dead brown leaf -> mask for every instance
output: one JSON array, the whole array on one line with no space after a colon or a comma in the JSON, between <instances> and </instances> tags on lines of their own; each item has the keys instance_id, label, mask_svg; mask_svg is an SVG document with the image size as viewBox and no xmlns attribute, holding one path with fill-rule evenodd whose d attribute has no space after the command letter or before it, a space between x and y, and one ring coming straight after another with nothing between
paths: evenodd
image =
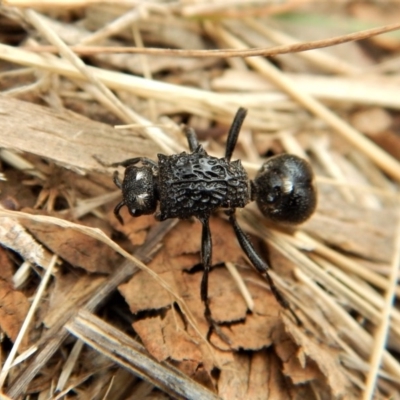
<instances>
[{"instance_id":1,"label":"dead brown leaf","mask_svg":"<svg viewBox=\"0 0 400 400\"><path fill-rule=\"evenodd\" d=\"M25 207L33 207L35 201L35 197L30 188L24 185L21 185L21 181L26 178L26 174L20 171L15 170L11 170L6 172L7 182L0 180L0 200L5 208L14 209L19 209ZM7 207L7 204L13 204L13 207Z\"/></svg>"},{"instance_id":2,"label":"dead brown leaf","mask_svg":"<svg viewBox=\"0 0 400 400\"><path fill-rule=\"evenodd\" d=\"M37 222L25 220L24 225L36 238L40 242L54 253L58 255L73 266L83 268L89 272L106 273L110 273L119 264L121 259L110 247L95 239L69 228L63 228L48 224L42 224Z\"/></svg>"},{"instance_id":3,"label":"dead brown leaf","mask_svg":"<svg viewBox=\"0 0 400 400\"><path fill-rule=\"evenodd\" d=\"M163 361L169 358L175 361L195 361L197 365L201 363L202 358L202 354L193 338L185 331L183 321L176 312L171 310L164 315L160 315L137 321L132 325L143 340L146 347L154 357L156 357L159 361Z\"/></svg>"},{"instance_id":4,"label":"dead brown leaf","mask_svg":"<svg viewBox=\"0 0 400 400\"><path fill-rule=\"evenodd\" d=\"M316 338L295 326L290 324L284 325L290 336L285 339L283 334L275 345L278 354L284 364L284 371L286 375L291 377L296 383L303 383L309 380L316 380L321 382L320 376L321 372L327 381L327 386L332 392L334 398L342 398L346 396L351 399L351 382L348 377L342 370L340 362L340 354L339 350L326 345L322 342L318 342Z\"/></svg>"},{"instance_id":5,"label":"dead brown leaf","mask_svg":"<svg viewBox=\"0 0 400 400\"><path fill-rule=\"evenodd\" d=\"M120 214L124 222L124 225L121 225L117 220L113 212L110 212L109 219L116 229L124 234L132 244L134 246L138 246L143 244L147 235L148 229L156 223L156 221L153 215L145 215L140 218L135 218L130 215L126 207L123 207L120 212Z\"/></svg>"},{"instance_id":6,"label":"dead brown leaf","mask_svg":"<svg viewBox=\"0 0 400 400\"><path fill-rule=\"evenodd\" d=\"M201 227L199 223L192 223L188 221L181 221L178 226L166 237L163 250L159 252L148 266L159 274L184 299L197 321L201 330L206 334L208 327L203 317L204 311L204 306L200 300L200 283L202 276L202 271L189 273L190 269L200 262L199 252L200 248ZM247 307L235 283L229 273L222 267L213 269L209 276L209 294L211 311L215 320L221 323L236 321L244 321L246 317ZM153 310L169 307L174 299L146 274L140 272L127 283L120 286L119 290L125 298L134 314L140 311ZM213 233L213 259L214 263L220 263L226 260L235 263L243 263L244 256L230 226L227 222L215 218L211 219L211 229ZM254 295L256 300L260 299L260 304L256 306L255 312L263 312L261 303L272 304L273 314L265 312L265 318L276 319L276 303L263 288L254 288ZM245 270L243 275L250 279L259 279L257 274L251 270Z\"/></svg>"},{"instance_id":7,"label":"dead brown leaf","mask_svg":"<svg viewBox=\"0 0 400 400\"><path fill-rule=\"evenodd\" d=\"M14 270L13 265L10 259L10 257L7 251L1 246L0 247L0 279L5 281L11 283Z\"/></svg>"},{"instance_id":8,"label":"dead brown leaf","mask_svg":"<svg viewBox=\"0 0 400 400\"><path fill-rule=\"evenodd\" d=\"M93 292L97 288L105 281L105 276L95 276L79 270L74 270L66 273L59 271L55 274L55 282L53 288L50 292L50 298L48 303L48 307L44 310L42 320L45 325L49 328L56 323L60 316L83 303Z\"/></svg>"},{"instance_id":9,"label":"dead brown leaf","mask_svg":"<svg viewBox=\"0 0 400 400\"><path fill-rule=\"evenodd\" d=\"M237 324L222 328L222 332L231 340L230 347L236 350L258 350L270 346L272 342L272 333L280 323L279 310L277 306L275 316L260 315L255 313L248 315L243 323Z\"/></svg>"},{"instance_id":10,"label":"dead brown leaf","mask_svg":"<svg viewBox=\"0 0 400 400\"><path fill-rule=\"evenodd\" d=\"M25 318L30 306L30 304L28 300L22 292L13 289L12 285L4 280L0 279L0 327L13 342L14 342ZM25 336L22 344L22 348L26 347L29 338Z\"/></svg>"},{"instance_id":11,"label":"dead brown leaf","mask_svg":"<svg viewBox=\"0 0 400 400\"><path fill-rule=\"evenodd\" d=\"M246 283L254 301L254 309L249 313L245 302L229 272L223 267L214 267L209 276L209 292L210 306L213 318L221 324L221 330L230 340L229 347L213 331L209 340L215 347L210 355L210 350L187 323L184 315L174 304L174 299L144 272L139 272L128 282L118 287L132 311L137 317L133 327L150 353L160 361L170 360L191 376L200 379L208 385L215 383L212 372L216 366L222 371L218 381L218 389L225 399L252 398L260 379L270 376L264 383L266 393L275 398L296 398L285 381L290 380L291 384L302 384L322 378L321 367L307 353L304 357L309 361L302 365L297 355L300 346L284 331L281 315L283 311L261 277L250 268L240 268L240 274ZM209 327L204 317L204 306L200 299L201 270L190 272L193 266L199 263L201 224L182 220L165 239L163 248L148 266L168 282L185 302L195 319L200 332L206 337ZM214 261L228 261L244 266L245 259L230 225L221 219L212 218L211 224L214 246ZM282 266L287 274L290 270L291 263ZM277 256L278 264L285 264L283 258ZM199 377L196 372L200 368L205 368ZM260 394L253 398L267 398ZM258 371L251 368L253 362ZM254 388L249 384L248 379L252 381ZM252 352L244 354L243 350ZM270 256L275 257L275 251Z\"/></svg>"},{"instance_id":12,"label":"dead brown leaf","mask_svg":"<svg viewBox=\"0 0 400 400\"><path fill-rule=\"evenodd\" d=\"M281 371L280 361L274 352L269 349L257 352L256 352L251 356L248 386L245 397L249 399L267 400L272 399L283 400L291 398L285 379Z\"/></svg>"},{"instance_id":13,"label":"dead brown leaf","mask_svg":"<svg viewBox=\"0 0 400 400\"><path fill-rule=\"evenodd\" d=\"M172 286L188 303L194 298L199 307L193 306L194 315L203 315L203 307L200 303L200 286L201 272L190 275L187 271L200 262L199 253L200 249L201 225L197 222L181 221L178 226L165 239L163 250L158 253L149 265L152 270L156 272ZM128 282L118 288L126 299L133 313L150 309L158 309L169 306L173 298L155 282L145 274L140 273ZM230 227L226 222L215 219L211 219L211 230L215 232L213 239L214 246L213 259L214 264L229 260L236 263L243 258L242 254ZM221 273L218 269L210 273L210 298L218 298L220 283L214 284L214 282L224 281L225 275L219 279L212 275ZM221 238L225 235L229 235L232 243ZM244 318L245 308L240 316ZM225 308L227 303L221 305Z\"/></svg>"},{"instance_id":14,"label":"dead brown leaf","mask_svg":"<svg viewBox=\"0 0 400 400\"><path fill-rule=\"evenodd\" d=\"M158 310L169 306L173 301L173 299L167 291L159 287L160 286L146 274L140 272L134 276L138 279L133 278L127 283L119 286L119 290L122 295L130 306L130 309L133 314L146 310ZM164 273L159 273L159 276L173 288L176 289L173 272L169 271Z\"/></svg>"}]
</instances>

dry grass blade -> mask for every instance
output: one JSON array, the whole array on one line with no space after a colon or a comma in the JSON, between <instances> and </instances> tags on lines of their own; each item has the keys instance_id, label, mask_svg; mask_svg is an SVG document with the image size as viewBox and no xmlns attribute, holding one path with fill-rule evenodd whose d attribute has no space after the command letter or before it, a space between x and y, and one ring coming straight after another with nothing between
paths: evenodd
<instances>
[{"instance_id":1,"label":"dry grass blade","mask_svg":"<svg viewBox=\"0 0 400 400\"><path fill-rule=\"evenodd\" d=\"M39 286L36 294L28 313L19 333L17 338L14 343L13 347L10 353L2 367L0 375L0 388L3 386L8 374L10 366L13 364L14 358L17 353L22 340L27 331L29 325L32 321L34 314L37 310L39 302L42 298L45 288L48 283L57 260L57 256L55 254L47 268L43 278Z\"/></svg>"},{"instance_id":2,"label":"dry grass blade","mask_svg":"<svg viewBox=\"0 0 400 400\"><path fill-rule=\"evenodd\" d=\"M359 276L365 280L382 289L386 288L388 284L388 280L376 273L370 270L366 269L360 264L332 249L319 242L314 240L306 235L299 232L295 235L298 237L310 246L317 254L321 254L336 265L338 265L345 270ZM400 288L396 288L396 295L400 297Z\"/></svg>"},{"instance_id":3,"label":"dry grass blade","mask_svg":"<svg viewBox=\"0 0 400 400\"><path fill-rule=\"evenodd\" d=\"M74 345L72 350L66 362L62 372L57 383L56 391L60 392L63 390L66 383L70 376L79 356L81 353L84 343L81 341L77 341Z\"/></svg>"},{"instance_id":4,"label":"dry grass blade","mask_svg":"<svg viewBox=\"0 0 400 400\"><path fill-rule=\"evenodd\" d=\"M397 236L395 239L395 253L393 257L392 268L386 293L385 294L385 303L380 324L379 324L375 334L375 342L370 361L370 370L367 377L366 386L363 396L364 400L372 399L374 395L378 373L382 360L383 354L385 350L385 346L388 339L388 333L390 326L390 320L392 312L393 302L399 274L400 262L400 222L398 219L397 224Z\"/></svg>"}]
</instances>

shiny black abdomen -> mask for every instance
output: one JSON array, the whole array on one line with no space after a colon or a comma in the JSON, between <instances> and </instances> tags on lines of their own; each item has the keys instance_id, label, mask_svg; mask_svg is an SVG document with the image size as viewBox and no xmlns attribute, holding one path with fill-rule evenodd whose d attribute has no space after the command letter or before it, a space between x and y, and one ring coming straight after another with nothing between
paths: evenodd
<instances>
[{"instance_id":1,"label":"shiny black abdomen","mask_svg":"<svg viewBox=\"0 0 400 400\"><path fill-rule=\"evenodd\" d=\"M205 217L210 215L215 210L221 207L226 208L243 208L250 200L250 194L248 177L240 161L228 162L222 158L210 157L200 145L193 153L189 154L185 152L169 156L158 154L159 162L158 187L160 206L159 219L176 218Z\"/></svg>"}]
</instances>

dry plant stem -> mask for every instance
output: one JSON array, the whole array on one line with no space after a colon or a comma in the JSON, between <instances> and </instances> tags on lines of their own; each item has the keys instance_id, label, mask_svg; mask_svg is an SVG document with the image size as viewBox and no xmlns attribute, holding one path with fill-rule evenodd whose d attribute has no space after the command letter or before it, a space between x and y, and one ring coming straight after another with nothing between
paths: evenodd
<instances>
[{"instance_id":1,"label":"dry plant stem","mask_svg":"<svg viewBox=\"0 0 400 400\"><path fill-rule=\"evenodd\" d=\"M277 68L262 58L257 57L246 59L247 63L266 77L314 114L321 119L372 160L388 174L400 182L400 165L398 161L372 142L319 102L306 93L299 91L296 87L295 83ZM208 32L219 40L222 40L229 45L236 48L247 48L246 44L225 29L219 26L208 24Z\"/></svg>"},{"instance_id":2,"label":"dry plant stem","mask_svg":"<svg viewBox=\"0 0 400 400\"><path fill-rule=\"evenodd\" d=\"M159 147L169 155L172 151L162 139L165 135L161 130L152 126L149 121L137 114L126 106L113 94L111 90L92 74L82 60L73 53L70 49L60 38L41 16L33 10L26 10L25 15L29 22L32 23L39 32L57 47L60 54L74 66L98 91L94 91L100 101L104 98L103 102L109 106L113 105L113 108L121 119L128 123L134 122L141 123L144 129L149 138L155 141Z\"/></svg>"},{"instance_id":3,"label":"dry plant stem","mask_svg":"<svg viewBox=\"0 0 400 400\"><path fill-rule=\"evenodd\" d=\"M149 65L148 59L145 55L141 55L140 57L141 67L142 65L143 76L147 79L153 79ZM137 46L143 47L143 42L139 28L137 24L132 25L132 34L134 41ZM150 112L151 118L152 116L153 121L156 121L156 115L157 117L155 100L150 98L148 101ZM178 150L177 148L174 149Z\"/></svg>"},{"instance_id":4,"label":"dry plant stem","mask_svg":"<svg viewBox=\"0 0 400 400\"><path fill-rule=\"evenodd\" d=\"M378 75L368 76L364 73L352 76L341 77L339 76L296 74L287 73L287 76L295 80L298 88L321 101L337 104L339 107L343 104L358 105L356 104L378 107L400 109L400 104L397 87L398 81L396 75ZM264 85L269 84L265 82Z\"/></svg>"},{"instance_id":5,"label":"dry plant stem","mask_svg":"<svg viewBox=\"0 0 400 400\"><path fill-rule=\"evenodd\" d=\"M86 55L110 53L137 53L149 55L154 55L199 58L209 57L226 58L238 57L243 58L260 56L265 57L270 57L282 54L293 53L328 47L353 41L361 40L384 33L400 29L400 23L394 24L340 36L329 39L320 40L272 47L273 48L233 49L203 50L162 49L158 48L117 47L105 47L75 46L71 46L70 49L77 54ZM38 52L58 52L58 48L53 46L41 46L39 47L28 47L29 51Z\"/></svg>"},{"instance_id":6,"label":"dry plant stem","mask_svg":"<svg viewBox=\"0 0 400 400\"><path fill-rule=\"evenodd\" d=\"M1 93L5 96L10 97L16 97L21 96L25 94L31 93L35 93L40 92L43 85L42 80L38 80L32 84L10 89L9 90L5 90Z\"/></svg>"},{"instance_id":7,"label":"dry plant stem","mask_svg":"<svg viewBox=\"0 0 400 400\"><path fill-rule=\"evenodd\" d=\"M239 0L221 0L214 3L202 1L196 2L181 2L184 4L181 10L182 15L200 18L203 16L211 16L216 19L229 18L243 18L247 16L259 17L265 15L269 16L274 15L278 15L286 13L295 12L299 9L301 10L309 4L314 5L316 0L294 0L266 2L262 0L257 1ZM332 0L332 3L340 3L341 5L342 0ZM20 2L24 0L16 0Z\"/></svg>"},{"instance_id":8,"label":"dry plant stem","mask_svg":"<svg viewBox=\"0 0 400 400\"><path fill-rule=\"evenodd\" d=\"M340 297L344 298L351 306L353 308L376 325L378 325L381 319L382 310L384 309L384 300L378 293L365 290L364 285L360 285L359 281L346 274L335 266L319 256L311 255L311 258L325 270L332 278L328 283L331 291ZM393 308L392 313L393 324L392 322L392 334L395 334L400 339L400 312Z\"/></svg>"},{"instance_id":9,"label":"dry plant stem","mask_svg":"<svg viewBox=\"0 0 400 400\"><path fill-rule=\"evenodd\" d=\"M331 178L322 176L316 176L317 183L335 186L346 186L351 188L355 191L365 193L363 192L376 194L382 197L395 201L395 200L400 201L400 195L395 192L394 189L385 189L374 186L360 184L356 184L348 182L341 182Z\"/></svg>"},{"instance_id":10,"label":"dry plant stem","mask_svg":"<svg viewBox=\"0 0 400 400\"><path fill-rule=\"evenodd\" d=\"M244 300L249 310L252 311L254 307L254 302L250 293L245 283L239 273L235 265L230 262L225 262L225 265L237 285L238 288L243 297Z\"/></svg>"},{"instance_id":11,"label":"dry plant stem","mask_svg":"<svg viewBox=\"0 0 400 400\"><path fill-rule=\"evenodd\" d=\"M0 72L0 79L3 80L10 78L17 77L25 75L34 75L35 72L33 68L28 67L26 68L21 68L13 70L6 71Z\"/></svg>"},{"instance_id":12,"label":"dry plant stem","mask_svg":"<svg viewBox=\"0 0 400 400\"><path fill-rule=\"evenodd\" d=\"M73 383L65 388L63 391L59 392L55 396L51 397L51 400L57 400L61 399L63 400L67 398L68 393L72 391L76 388L78 387L86 381L93 376L93 372L91 370L90 372L84 375L79 376L79 379L73 381ZM103 399L107 399L104 396Z\"/></svg>"},{"instance_id":13,"label":"dry plant stem","mask_svg":"<svg viewBox=\"0 0 400 400\"><path fill-rule=\"evenodd\" d=\"M373 343L371 335L367 332L358 324L354 320L343 308L337 305L337 309L343 321L347 321L345 325L347 329L341 329L342 333L350 337L347 339L353 341L353 347L358 348L358 352L364 357L368 357L368 349L370 349ZM284 243L280 243L273 239L273 234L270 243L278 248L282 251L294 261L306 268L308 273L317 271L312 262L300 252L293 248L288 247L288 245ZM396 359L389 352L385 350L382 357L384 370L398 379L400 379L400 365ZM331 283L336 283L335 281L325 274ZM358 337L358 343L354 342L354 337ZM329 283L325 286L330 287ZM309 275L313 276L313 272Z\"/></svg>"},{"instance_id":14,"label":"dry plant stem","mask_svg":"<svg viewBox=\"0 0 400 400\"><path fill-rule=\"evenodd\" d=\"M2 2L4 5L16 7L43 7L47 8L62 7L73 8L86 7L92 4L97 4L100 2L97 0L36 0L32 1L22 0L6 0ZM133 5L137 2L128 0L122 0L121 3L129 4Z\"/></svg>"},{"instance_id":15,"label":"dry plant stem","mask_svg":"<svg viewBox=\"0 0 400 400\"><path fill-rule=\"evenodd\" d=\"M346 176L343 172L338 164L334 162L331 151L329 151L325 138L321 138L317 137L310 145L310 149L314 155L324 168L330 176L338 182L346 182ZM353 192L350 187L343 185L338 187L343 197L349 204L353 204L355 201L355 197Z\"/></svg>"},{"instance_id":16,"label":"dry plant stem","mask_svg":"<svg viewBox=\"0 0 400 400\"><path fill-rule=\"evenodd\" d=\"M397 185L389 179L368 160L364 156L359 153L352 152L348 154L350 160L355 166L357 168L364 173L365 177L370 185L383 189L390 193L397 194ZM393 206L398 203L392 202Z\"/></svg>"},{"instance_id":17,"label":"dry plant stem","mask_svg":"<svg viewBox=\"0 0 400 400\"><path fill-rule=\"evenodd\" d=\"M226 17L231 18L241 18L245 15L262 15L266 14L269 15L278 14L296 9L297 0L286 2L281 4L269 3L271 2L265 3L261 1L255 2L249 2L246 0L223 0L225 1L206 2L202 1L196 2L184 2L181 11L182 15L192 17L211 16L215 18L222 18Z\"/></svg>"},{"instance_id":18,"label":"dry plant stem","mask_svg":"<svg viewBox=\"0 0 400 400\"><path fill-rule=\"evenodd\" d=\"M84 342L80 341L76 341L64 365L60 375L57 383L56 390L57 391L59 392L63 390L71 374L76 362L77 361L83 347Z\"/></svg>"},{"instance_id":19,"label":"dry plant stem","mask_svg":"<svg viewBox=\"0 0 400 400\"><path fill-rule=\"evenodd\" d=\"M17 169L24 171L28 174L41 179L46 180L46 176L39 171L37 171L32 163L28 162L25 158L11 150L4 149L0 149L0 158L7 163Z\"/></svg>"},{"instance_id":20,"label":"dry plant stem","mask_svg":"<svg viewBox=\"0 0 400 400\"><path fill-rule=\"evenodd\" d=\"M21 225L14 220L6 217L4 218L0 218L0 241L2 245L11 249L21 255L22 258L30 263L40 266L45 269L50 263L52 258L52 254L36 241L32 235ZM0 206L0 210L4 209Z\"/></svg>"},{"instance_id":21,"label":"dry plant stem","mask_svg":"<svg viewBox=\"0 0 400 400\"><path fill-rule=\"evenodd\" d=\"M118 286L129 278L139 270L137 266L129 260L125 260L116 270L102 286L95 291L89 299L85 299L81 304L76 304L76 308L71 309L68 313L61 315L57 323L44 334L37 344L38 350L33 361L27 366L10 386L8 392L11 398L16 398L22 394L29 383L57 350L68 335L68 331L64 329L65 323L77 313L77 308L82 307L91 312L95 310ZM158 225L149 232L146 242L139 248L135 254L138 258L146 262L150 259L154 252L159 249L159 243L168 231L176 224L176 220L169 220L164 223Z\"/></svg>"},{"instance_id":22,"label":"dry plant stem","mask_svg":"<svg viewBox=\"0 0 400 400\"><path fill-rule=\"evenodd\" d=\"M104 27L98 30L92 34L86 37L80 41L80 45L86 45L97 42L101 41L119 32L129 28L139 20L141 19L141 8L133 8L116 19L109 23Z\"/></svg>"},{"instance_id":23,"label":"dry plant stem","mask_svg":"<svg viewBox=\"0 0 400 400\"><path fill-rule=\"evenodd\" d=\"M285 151L288 153L294 154L300 157L309 161L309 158L304 148L299 142L296 136L294 136L292 131L282 131L278 136L281 143ZM259 165L262 164L260 160Z\"/></svg>"},{"instance_id":24,"label":"dry plant stem","mask_svg":"<svg viewBox=\"0 0 400 400\"><path fill-rule=\"evenodd\" d=\"M145 348L128 336L86 311L82 310L71 320L66 325L67 330L81 340L101 353L141 378L151 383L175 399L205 399L216 400L220 398L204 387L189 378L179 370L165 363L159 363L148 354Z\"/></svg>"},{"instance_id":25,"label":"dry plant stem","mask_svg":"<svg viewBox=\"0 0 400 400\"><path fill-rule=\"evenodd\" d=\"M300 281L305 281L309 287L315 292L314 298L318 298L318 304L326 318L329 320L336 330L340 332L340 336L348 343L350 341L350 348L365 360L369 357L369 350L373 345L373 339L370 334L363 329L347 312L343 307L338 304L336 300L322 289L301 270L298 267L295 272ZM389 352L385 351L382 358L383 362L381 367L383 374L386 374L399 383L400 377L400 366L398 362Z\"/></svg>"},{"instance_id":26,"label":"dry plant stem","mask_svg":"<svg viewBox=\"0 0 400 400\"><path fill-rule=\"evenodd\" d=\"M121 197L121 193L119 189L118 191L108 193L87 199L82 200L78 199L77 202L77 206L67 211L70 212L74 219L78 220L83 216L99 207L104 205Z\"/></svg>"},{"instance_id":27,"label":"dry plant stem","mask_svg":"<svg viewBox=\"0 0 400 400\"><path fill-rule=\"evenodd\" d=\"M30 348L26 350L22 353L17 356L14 360L10 367L10 369L17 365L21 363L25 360L29 358L36 352L38 348L35 346L31 346Z\"/></svg>"},{"instance_id":28,"label":"dry plant stem","mask_svg":"<svg viewBox=\"0 0 400 400\"><path fill-rule=\"evenodd\" d=\"M29 9L24 11L24 14L29 23L30 23L48 40L55 45L62 57L67 60L93 85L98 89L102 96L104 96L107 102L116 104L115 110L120 118L127 122L132 122L131 118L132 116L129 109L119 101L109 89L90 74L82 60L76 56L54 31L48 24L46 20L39 15L36 11Z\"/></svg>"},{"instance_id":29,"label":"dry plant stem","mask_svg":"<svg viewBox=\"0 0 400 400\"><path fill-rule=\"evenodd\" d=\"M113 376L110 381L107 389L103 397L105 399L107 399L109 396L109 394L114 383L115 376Z\"/></svg>"},{"instance_id":30,"label":"dry plant stem","mask_svg":"<svg viewBox=\"0 0 400 400\"><path fill-rule=\"evenodd\" d=\"M57 261L57 256L54 254L40 283L39 287L24 321L12 348L4 364L0 373L0 388L2 388L8 375L9 369L13 362L14 358L31 322L40 300L49 281L54 267Z\"/></svg>"},{"instance_id":31,"label":"dry plant stem","mask_svg":"<svg viewBox=\"0 0 400 400\"><path fill-rule=\"evenodd\" d=\"M398 218L397 225L397 230L395 252L392 263L392 268L387 289L385 295L385 303L380 323L374 337L375 341L370 361L370 367L366 382L366 387L363 396L363 400L368 400L373 399L376 383L380 366L382 362L382 358L385 350L385 345L387 340L390 323L390 316L393 306L395 295L395 291L397 284L400 260L400 221Z\"/></svg>"},{"instance_id":32,"label":"dry plant stem","mask_svg":"<svg viewBox=\"0 0 400 400\"><path fill-rule=\"evenodd\" d=\"M231 121L232 109L234 110L240 106L245 106L249 107L260 103L261 99L251 100L255 95L238 97L236 93L234 95L209 92L203 90L160 82L148 80L135 76L112 71L105 70L93 67L86 67L90 74L111 88L118 90L123 90L131 92L138 96L146 98L152 98L179 104L180 108L187 111L194 110L199 114L199 107L204 116L223 120L227 121ZM71 79L84 79L83 75L75 68L65 61L57 58L49 60L47 57L10 46L4 45L0 43L0 59L6 60L20 64L32 66L63 75ZM254 126L259 128L263 126L259 123Z\"/></svg>"},{"instance_id":33,"label":"dry plant stem","mask_svg":"<svg viewBox=\"0 0 400 400\"><path fill-rule=\"evenodd\" d=\"M388 280L380 275L372 271L367 269L356 262L323 244L315 240L303 232L297 231L294 236L311 247L314 252L328 259L334 264L338 265L345 270L356 275L379 288L385 290L388 286ZM400 287L397 287L395 291L397 297L400 297Z\"/></svg>"},{"instance_id":34,"label":"dry plant stem","mask_svg":"<svg viewBox=\"0 0 400 400\"><path fill-rule=\"evenodd\" d=\"M175 105L178 109L206 117L229 123L232 117L232 112L240 106L251 108L251 117L244 124L250 128L265 130L266 125L270 124L269 118L265 117L265 108L276 106L277 102L286 104L285 107L298 108L287 99L285 94L273 93L257 93L243 92L240 97L235 93L217 93L209 91L176 85L158 81L152 81L135 76L113 71L108 71L93 67L87 67L91 74L112 89L126 91L140 97L164 101ZM67 62L58 58L50 59L41 55L28 52L22 49L0 44L0 58L19 64L32 66L65 76L71 79L83 79L82 75ZM391 95L384 94L382 89L377 87L372 93L379 92L380 93L369 98L363 89L353 101L362 102L368 98L367 104L376 103L395 108L400 108L400 103L393 88ZM384 86L389 88L395 84L387 81ZM348 88L349 82L344 82L340 85ZM311 85L306 82L304 90Z\"/></svg>"},{"instance_id":35,"label":"dry plant stem","mask_svg":"<svg viewBox=\"0 0 400 400\"><path fill-rule=\"evenodd\" d=\"M366 286L360 286L359 281L342 271L340 264L336 265L327 261L323 258L313 254L311 258L324 269L322 271L311 263L307 268L309 272L312 276L326 287L331 288L333 292L337 293L344 297L347 301L365 317L373 322L377 324L380 318L381 313L384 306L384 300L378 293L372 290L367 290ZM393 334L400 338L400 314L398 310L392 309L392 324ZM285 241L291 242L290 238L286 238Z\"/></svg>"},{"instance_id":36,"label":"dry plant stem","mask_svg":"<svg viewBox=\"0 0 400 400\"><path fill-rule=\"evenodd\" d=\"M339 74L357 74L362 72L362 70L350 64L344 60L336 57L326 52L315 50L316 51L300 53L299 56L316 66L324 71ZM296 39L282 32L272 28L254 19L247 19L243 22L248 26L269 39L281 45L302 45Z\"/></svg>"},{"instance_id":37,"label":"dry plant stem","mask_svg":"<svg viewBox=\"0 0 400 400\"><path fill-rule=\"evenodd\" d=\"M309 275L318 278L317 280L327 287L334 284L337 286L339 283L330 276L311 260L291 244L286 235L268 230L262 225L258 223L254 216L249 212L242 212L241 216L246 216L246 219L241 219L241 224L249 229L249 231L267 239L269 243L294 262ZM348 328L341 330L342 334L349 335L350 331L352 335L347 338L353 341L355 336L359 340L351 345L356 347L358 352L366 357L366 349L371 348L372 342L372 337L358 324L354 320L346 311L333 300L331 296L326 295L329 299L330 307L334 307L336 315L343 321L343 326ZM400 365L388 351L385 351L383 358L383 368L392 375L400 379ZM296 307L300 308L307 315L312 318L307 307L296 300ZM318 319L314 322L319 325Z\"/></svg>"},{"instance_id":38,"label":"dry plant stem","mask_svg":"<svg viewBox=\"0 0 400 400\"><path fill-rule=\"evenodd\" d=\"M306 285L308 293L314 298L319 298L319 307L330 322L331 331L330 334L334 337L336 341L343 349L345 354L341 355L342 362L350 368L365 374L368 370L368 363L359 356L354 350L353 346L344 341L342 332L338 336L338 328L341 328L342 331L345 326L354 335L358 334L357 331L359 326L357 324L338 304L335 299L330 296L318 285L297 267L294 271L297 279L302 283ZM398 374L388 374L380 368L379 375L387 377L395 382L399 381ZM366 388L364 382L350 374L351 379L356 385L362 389ZM371 342L368 348L372 346L372 339Z\"/></svg>"},{"instance_id":39,"label":"dry plant stem","mask_svg":"<svg viewBox=\"0 0 400 400\"><path fill-rule=\"evenodd\" d=\"M24 261L19 267L15 273L14 274L12 279L13 283L15 289L18 289L28 280L32 266L32 263L28 261Z\"/></svg>"}]
</instances>

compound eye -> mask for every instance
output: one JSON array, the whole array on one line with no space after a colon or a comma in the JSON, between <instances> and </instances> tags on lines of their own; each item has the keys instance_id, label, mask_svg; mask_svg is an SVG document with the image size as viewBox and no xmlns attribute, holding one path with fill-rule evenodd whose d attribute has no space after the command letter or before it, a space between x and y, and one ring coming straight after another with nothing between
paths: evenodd
<instances>
[{"instance_id":1,"label":"compound eye","mask_svg":"<svg viewBox=\"0 0 400 400\"><path fill-rule=\"evenodd\" d=\"M255 199L260 210L267 218L277 223L290 224L298 224L303 222L311 216L315 209L317 200L316 193L313 183L313 173L311 167L307 161L296 156L286 154L272 157L264 163L254 181L255 191Z\"/></svg>"},{"instance_id":2,"label":"compound eye","mask_svg":"<svg viewBox=\"0 0 400 400\"><path fill-rule=\"evenodd\" d=\"M129 213L133 216L136 217L142 216L143 214L144 213L140 210L133 208L128 208Z\"/></svg>"}]
</instances>

